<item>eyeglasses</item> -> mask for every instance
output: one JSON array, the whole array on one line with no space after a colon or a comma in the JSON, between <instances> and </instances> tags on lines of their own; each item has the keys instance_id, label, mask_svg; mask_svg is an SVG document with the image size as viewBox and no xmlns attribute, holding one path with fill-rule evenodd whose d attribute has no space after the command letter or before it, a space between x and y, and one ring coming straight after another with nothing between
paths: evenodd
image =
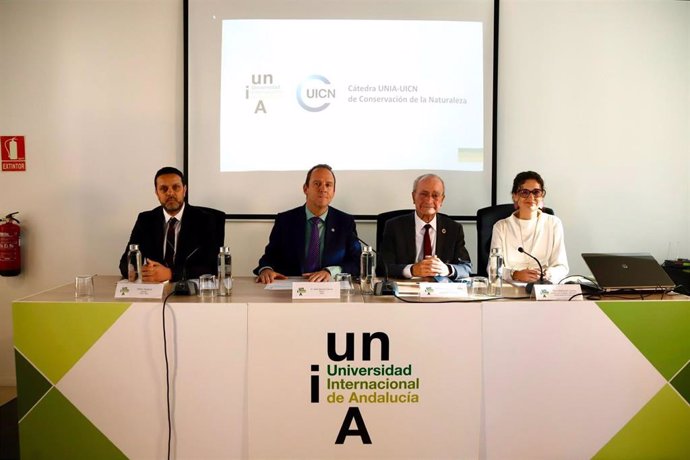
<instances>
[{"instance_id":1,"label":"eyeglasses","mask_svg":"<svg viewBox=\"0 0 690 460\"><path fill-rule=\"evenodd\" d=\"M540 198L544 196L545 196L545 190L539 189L530 190L526 189L521 189L516 192L516 193L519 197L523 198L527 198L531 195L530 194L534 196L536 198Z\"/></svg>"},{"instance_id":2,"label":"eyeglasses","mask_svg":"<svg viewBox=\"0 0 690 460\"><path fill-rule=\"evenodd\" d=\"M428 200L426 199L430 198L434 201L437 201L443 197L444 195L437 192L430 193L426 191L423 191L418 193L419 197L423 200Z\"/></svg>"}]
</instances>

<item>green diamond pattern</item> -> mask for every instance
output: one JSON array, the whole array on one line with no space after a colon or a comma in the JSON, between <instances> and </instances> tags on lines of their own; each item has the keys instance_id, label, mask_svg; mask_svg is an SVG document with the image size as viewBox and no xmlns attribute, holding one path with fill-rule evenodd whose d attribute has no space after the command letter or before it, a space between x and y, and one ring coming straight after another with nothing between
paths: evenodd
<instances>
[{"instance_id":1,"label":"green diamond pattern","mask_svg":"<svg viewBox=\"0 0 690 460\"><path fill-rule=\"evenodd\" d=\"M596 302L601 309L651 363L671 383L662 388L597 454L594 459L690 459L690 364L690 302L680 301L639 301L635 302Z\"/></svg>"},{"instance_id":2,"label":"green diamond pattern","mask_svg":"<svg viewBox=\"0 0 690 460\"><path fill-rule=\"evenodd\" d=\"M13 304L14 333L15 347L19 351L55 385L64 375L121 315L131 305L127 303L96 303L86 302L80 303L22 302Z\"/></svg>"},{"instance_id":3,"label":"green diamond pattern","mask_svg":"<svg viewBox=\"0 0 690 460\"><path fill-rule=\"evenodd\" d=\"M20 420L52 386L50 382L35 369L20 353L15 350L15 357L18 394L18 416Z\"/></svg>"},{"instance_id":4,"label":"green diamond pattern","mask_svg":"<svg viewBox=\"0 0 690 460\"><path fill-rule=\"evenodd\" d=\"M671 384L686 401L690 405L690 362L671 380Z\"/></svg>"},{"instance_id":5,"label":"green diamond pattern","mask_svg":"<svg viewBox=\"0 0 690 460\"><path fill-rule=\"evenodd\" d=\"M645 405L593 458L601 460L608 459L617 460L624 459L628 460L641 459L690 459L690 407L669 385L665 385L656 396Z\"/></svg>"},{"instance_id":6,"label":"green diamond pattern","mask_svg":"<svg viewBox=\"0 0 690 460\"><path fill-rule=\"evenodd\" d=\"M596 302L604 312L664 377L669 381L690 359L690 302L680 301L641 301L637 302Z\"/></svg>"},{"instance_id":7,"label":"green diamond pattern","mask_svg":"<svg viewBox=\"0 0 690 460\"><path fill-rule=\"evenodd\" d=\"M53 387L25 418L19 423L20 437L20 452L23 460L42 459L48 458L77 460L82 459L94 460L126 459L125 455L114 445L54 387ZM50 453L50 457L46 457L46 453Z\"/></svg>"}]
</instances>

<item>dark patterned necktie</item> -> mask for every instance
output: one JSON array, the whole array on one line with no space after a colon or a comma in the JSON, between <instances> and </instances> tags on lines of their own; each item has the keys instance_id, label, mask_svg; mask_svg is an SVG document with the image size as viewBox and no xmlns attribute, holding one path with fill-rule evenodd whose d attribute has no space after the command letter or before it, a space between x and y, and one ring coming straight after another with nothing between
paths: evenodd
<instances>
[{"instance_id":1,"label":"dark patterned necktie","mask_svg":"<svg viewBox=\"0 0 690 460\"><path fill-rule=\"evenodd\" d=\"M319 217L312 217L310 220L311 228L310 237L305 266L305 273L311 273L317 271L320 267L320 243L318 223L319 223L320 219Z\"/></svg>"},{"instance_id":2,"label":"dark patterned necktie","mask_svg":"<svg viewBox=\"0 0 690 460\"><path fill-rule=\"evenodd\" d=\"M166 235L165 252L165 257L164 262L167 267L172 268L174 264L175 250L175 231L177 226L178 220L173 217L169 221Z\"/></svg>"},{"instance_id":3,"label":"dark patterned necktie","mask_svg":"<svg viewBox=\"0 0 690 460\"><path fill-rule=\"evenodd\" d=\"M429 231L432 225L428 224L427 223L424 227L425 231L423 241L423 254L424 258L425 258L432 255L432 248Z\"/></svg>"}]
</instances>

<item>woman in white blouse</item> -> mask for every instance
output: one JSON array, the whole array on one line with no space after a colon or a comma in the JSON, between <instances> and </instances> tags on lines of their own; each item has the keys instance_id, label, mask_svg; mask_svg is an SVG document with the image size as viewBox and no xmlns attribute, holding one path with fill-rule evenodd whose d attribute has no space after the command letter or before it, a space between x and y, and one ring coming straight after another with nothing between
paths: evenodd
<instances>
[{"instance_id":1,"label":"woman in white blouse","mask_svg":"<svg viewBox=\"0 0 690 460\"><path fill-rule=\"evenodd\" d=\"M540 278L538 263L517 249L520 248L537 258L542 265L545 279L557 283L567 275L569 270L564 242L563 225L558 217L541 212L546 192L543 179L538 173L531 171L518 173L513 182L512 197L516 210L511 216L497 222L493 228L491 248L499 248L504 259L503 279L521 282L538 282Z\"/></svg>"}]
</instances>

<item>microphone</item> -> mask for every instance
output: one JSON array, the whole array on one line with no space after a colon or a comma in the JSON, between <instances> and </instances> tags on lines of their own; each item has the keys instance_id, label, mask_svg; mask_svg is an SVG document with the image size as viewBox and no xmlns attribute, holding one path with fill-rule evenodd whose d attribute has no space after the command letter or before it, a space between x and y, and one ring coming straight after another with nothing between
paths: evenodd
<instances>
[{"instance_id":1,"label":"microphone","mask_svg":"<svg viewBox=\"0 0 690 460\"><path fill-rule=\"evenodd\" d=\"M187 266L188 262L193 255L198 251L200 247L196 247L186 258L182 266L182 276L180 280L175 284L174 291L174 295L187 296L196 295L198 291L197 290L197 285L193 282L191 280L187 280Z\"/></svg>"},{"instance_id":2,"label":"microphone","mask_svg":"<svg viewBox=\"0 0 690 460\"><path fill-rule=\"evenodd\" d=\"M539 267L540 275L539 284L551 284L551 282L544 280L544 273L543 268L539 260L535 257L529 253L524 250L523 247L518 247L518 252L522 253L526 255L536 261ZM533 290L534 282L530 282L525 286L527 294L531 294Z\"/></svg>"},{"instance_id":3,"label":"microphone","mask_svg":"<svg viewBox=\"0 0 690 460\"><path fill-rule=\"evenodd\" d=\"M383 295L393 295L395 296L398 292L398 287L396 281L389 281L388 276L388 269L384 259L381 256L381 261L383 265L384 269L384 281L375 283L374 288L374 295L378 296ZM357 240L361 243L366 246L371 247L368 243L361 239L357 234L353 232L353 234ZM372 246L372 250L378 258L379 254Z\"/></svg>"}]
</instances>

